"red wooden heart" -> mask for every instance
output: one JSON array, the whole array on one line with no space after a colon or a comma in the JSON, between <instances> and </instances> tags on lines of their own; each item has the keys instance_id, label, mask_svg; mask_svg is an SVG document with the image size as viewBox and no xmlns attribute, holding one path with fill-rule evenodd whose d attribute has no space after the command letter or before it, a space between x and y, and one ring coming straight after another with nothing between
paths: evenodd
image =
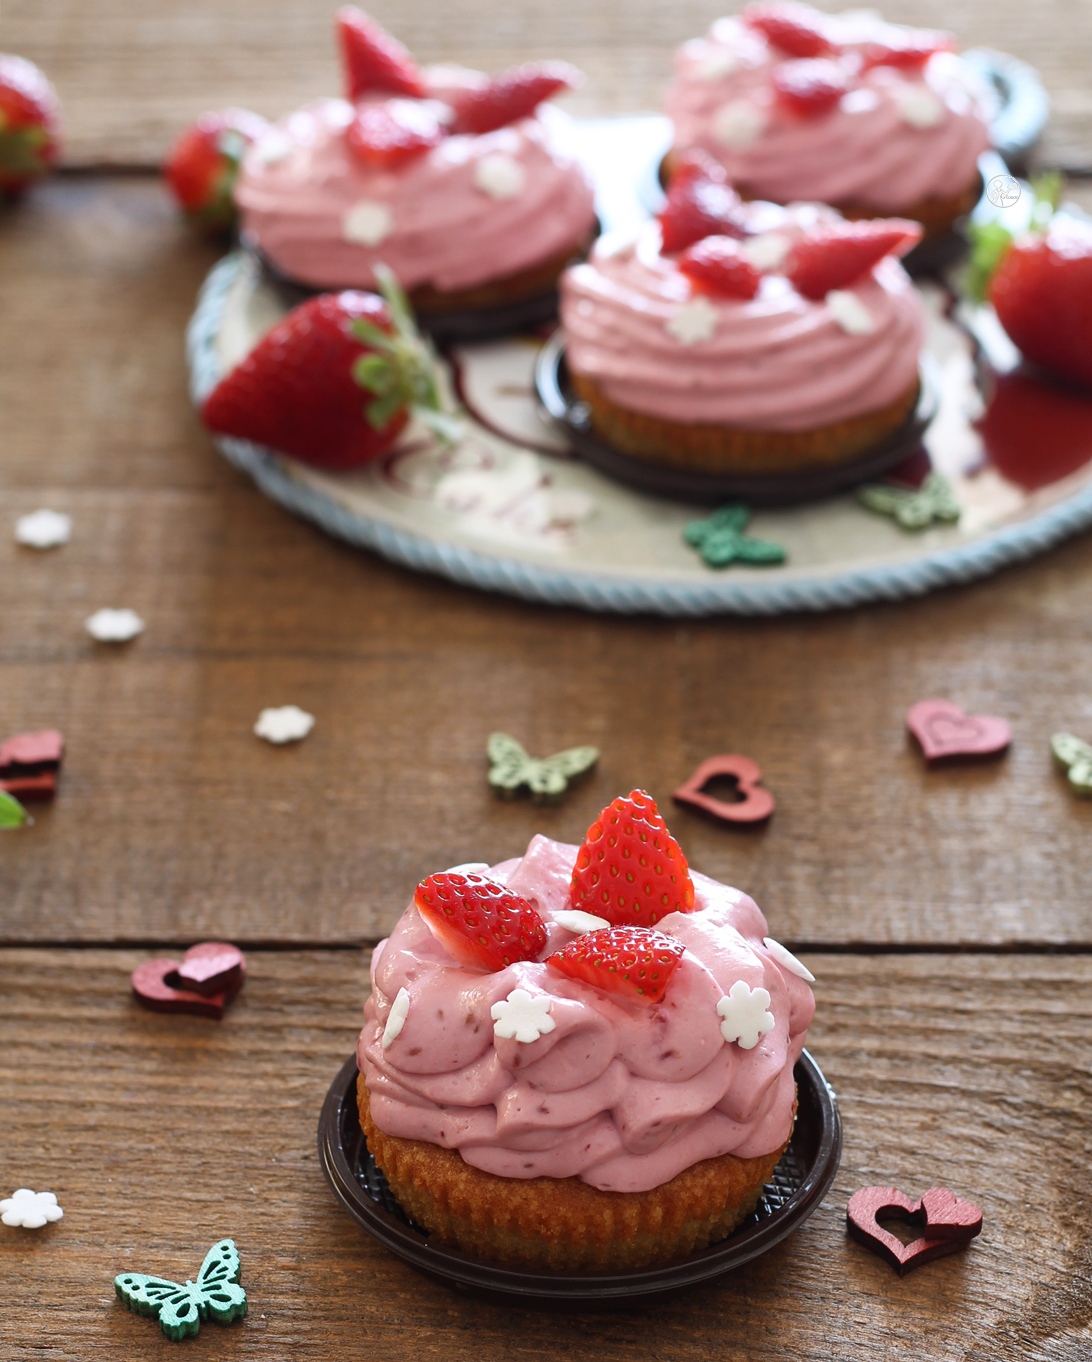
<instances>
[{"instance_id":1,"label":"red wooden heart","mask_svg":"<svg viewBox=\"0 0 1092 1362\"><path fill-rule=\"evenodd\" d=\"M739 824L754 824L769 818L775 807L774 795L759 785L762 775L760 767L748 757L737 754L721 754L704 760L687 781L673 792L673 799L677 802L697 807L728 823ZM703 792L703 787L716 776L732 777L736 780L738 790L743 797L739 802L727 803Z\"/></svg>"},{"instance_id":2,"label":"red wooden heart","mask_svg":"<svg viewBox=\"0 0 1092 1362\"><path fill-rule=\"evenodd\" d=\"M187 1013L221 1019L226 1007L242 986L245 976L245 963L240 966L231 984L214 993L204 994L180 987L179 969L181 961L169 959L156 959L139 966L131 976L132 987L138 1001L145 1007L156 1011L170 1013Z\"/></svg>"},{"instance_id":3,"label":"red wooden heart","mask_svg":"<svg viewBox=\"0 0 1092 1362\"><path fill-rule=\"evenodd\" d=\"M52 771L47 771L40 774L8 776L0 780L0 789L25 802L35 800L49 800L54 797L56 790L56 774Z\"/></svg>"},{"instance_id":4,"label":"red wooden heart","mask_svg":"<svg viewBox=\"0 0 1092 1362\"><path fill-rule=\"evenodd\" d=\"M963 757L987 757L1004 753L1011 741L1011 728L1002 718L986 715L967 715L957 706L942 699L929 699L916 703L907 713L906 724L919 743L928 763Z\"/></svg>"},{"instance_id":5,"label":"red wooden heart","mask_svg":"<svg viewBox=\"0 0 1092 1362\"><path fill-rule=\"evenodd\" d=\"M64 740L62 733L55 730L43 730L14 736L0 744L0 769L12 766L58 766L63 758Z\"/></svg>"},{"instance_id":6,"label":"red wooden heart","mask_svg":"<svg viewBox=\"0 0 1092 1362\"><path fill-rule=\"evenodd\" d=\"M245 976L245 958L240 950L228 942L203 942L189 948L177 970L179 980L183 987L207 996L231 988L239 975Z\"/></svg>"},{"instance_id":7,"label":"red wooden heart","mask_svg":"<svg viewBox=\"0 0 1092 1362\"><path fill-rule=\"evenodd\" d=\"M969 1203L959 1201L948 1189L934 1188L918 1201L913 1201L898 1189L882 1187L865 1187L854 1194L847 1208L847 1228L853 1237L883 1258L902 1276L931 1260L957 1251L968 1243L981 1229L981 1211ZM879 1216L926 1227L925 1235L906 1244L878 1224ZM931 1221L925 1207L927 1198L937 1220Z\"/></svg>"}]
</instances>

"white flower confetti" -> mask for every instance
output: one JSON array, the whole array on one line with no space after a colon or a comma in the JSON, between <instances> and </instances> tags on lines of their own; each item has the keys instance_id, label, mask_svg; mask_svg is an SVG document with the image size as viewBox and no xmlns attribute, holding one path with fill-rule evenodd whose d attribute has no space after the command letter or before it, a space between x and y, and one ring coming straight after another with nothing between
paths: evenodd
<instances>
[{"instance_id":1,"label":"white flower confetti","mask_svg":"<svg viewBox=\"0 0 1092 1362\"><path fill-rule=\"evenodd\" d=\"M12 1197L0 1200L0 1221L7 1226L36 1229L57 1221L63 1217L63 1210L57 1203L57 1197L51 1192L36 1192L26 1187L15 1191Z\"/></svg>"},{"instance_id":2,"label":"white flower confetti","mask_svg":"<svg viewBox=\"0 0 1092 1362\"><path fill-rule=\"evenodd\" d=\"M833 290L827 293L825 301L837 325L849 335L866 335L872 333L875 327L874 319L866 306L856 294L848 290Z\"/></svg>"},{"instance_id":3,"label":"white flower confetti","mask_svg":"<svg viewBox=\"0 0 1092 1362\"><path fill-rule=\"evenodd\" d=\"M556 1022L549 1014L552 999L545 995L533 996L525 990L517 988L510 993L507 998L494 1004L491 1009L495 1036L502 1039L515 1039L518 1043L530 1044L556 1029Z\"/></svg>"},{"instance_id":4,"label":"white flower confetti","mask_svg":"<svg viewBox=\"0 0 1092 1362\"><path fill-rule=\"evenodd\" d=\"M385 1051L401 1033L410 1007L410 995L405 987L401 987L391 1007L382 1037L382 1047Z\"/></svg>"},{"instance_id":5,"label":"white flower confetti","mask_svg":"<svg viewBox=\"0 0 1092 1362\"><path fill-rule=\"evenodd\" d=\"M553 914L553 920L566 930L576 934L584 934L591 931L610 927L609 921L595 915L579 910L563 910Z\"/></svg>"},{"instance_id":6,"label":"white flower confetti","mask_svg":"<svg viewBox=\"0 0 1092 1362\"><path fill-rule=\"evenodd\" d=\"M944 104L935 92L922 82L902 86L892 95L899 114L903 121L916 129L926 129L936 126L943 121L945 115Z\"/></svg>"},{"instance_id":7,"label":"white flower confetti","mask_svg":"<svg viewBox=\"0 0 1092 1362\"><path fill-rule=\"evenodd\" d=\"M766 126L766 115L753 104L740 100L723 105L715 116L713 124L713 138L724 146L740 150L750 147L760 138Z\"/></svg>"},{"instance_id":8,"label":"white flower confetti","mask_svg":"<svg viewBox=\"0 0 1092 1362\"><path fill-rule=\"evenodd\" d=\"M809 983L815 982L815 977L805 965L791 952L779 942L768 936L763 939L764 945L776 963Z\"/></svg>"},{"instance_id":9,"label":"white flower confetti","mask_svg":"<svg viewBox=\"0 0 1092 1362\"><path fill-rule=\"evenodd\" d=\"M45 550L65 544L70 541L72 521L68 515L44 508L22 517L16 523L15 538L19 544L41 550Z\"/></svg>"},{"instance_id":10,"label":"white flower confetti","mask_svg":"<svg viewBox=\"0 0 1092 1362\"><path fill-rule=\"evenodd\" d=\"M717 309L706 297L698 296L678 306L672 316L665 324L666 330L683 345L687 346L707 340L712 336L716 328L718 317Z\"/></svg>"},{"instance_id":11,"label":"white flower confetti","mask_svg":"<svg viewBox=\"0 0 1092 1362\"><path fill-rule=\"evenodd\" d=\"M499 201L517 197L523 190L526 178L524 168L510 156L497 152L482 157L475 166L473 181L476 188L489 197Z\"/></svg>"},{"instance_id":12,"label":"white flower confetti","mask_svg":"<svg viewBox=\"0 0 1092 1362\"><path fill-rule=\"evenodd\" d=\"M710 48L697 64L694 74L700 81L712 83L720 80L736 71L741 64L739 56L734 52L726 48Z\"/></svg>"},{"instance_id":13,"label":"white flower confetti","mask_svg":"<svg viewBox=\"0 0 1092 1362\"><path fill-rule=\"evenodd\" d=\"M792 240L784 234L773 232L765 232L742 243L741 249L744 256L754 268L760 271L775 271L779 269L792 246Z\"/></svg>"},{"instance_id":14,"label":"white flower confetti","mask_svg":"<svg viewBox=\"0 0 1092 1362\"><path fill-rule=\"evenodd\" d=\"M125 608L120 609L102 608L85 620L85 628L96 641L103 642L118 643L130 641L144 631L145 625L143 620L135 611Z\"/></svg>"},{"instance_id":15,"label":"white flower confetti","mask_svg":"<svg viewBox=\"0 0 1092 1362\"><path fill-rule=\"evenodd\" d=\"M390 233L393 226L393 213L386 204L376 201L364 200L358 202L348 209L342 218L342 236L349 242L367 247L374 247L383 242Z\"/></svg>"},{"instance_id":16,"label":"white flower confetti","mask_svg":"<svg viewBox=\"0 0 1092 1362\"><path fill-rule=\"evenodd\" d=\"M293 704L276 708L267 708L262 710L253 729L255 735L277 745L301 740L309 734L315 723L314 716Z\"/></svg>"},{"instance_id":17,"label":"white flower confetti","mask_svg":"<svg viewBox=\"0 0 1092 1362\"><path fill-rule=\"evenodd\" d=\"M727 1043L738 1042L741 1049L750 1050L756 1046L760 1037L768 1033L775 1025L774 1017L768 1009L772 997L765 988L760 987L752 990L744 980L737 980L732 986L728 994L720 999L717 1008L718 1015L722 1018L721 1033Z\"/></svg>"},{"instance_id":18,"label":"white flower confetti","mask_svg":"<svg viewBox=\"0 0 1092 1362\"><path fill-rule=\"evenodd\" d=\"M257 144L252 154L259 164L266 166L272 166L285 160L292 154L293 145L289 138L281 131L274 129L268 133Z\"/></svg>"}]
</instances>

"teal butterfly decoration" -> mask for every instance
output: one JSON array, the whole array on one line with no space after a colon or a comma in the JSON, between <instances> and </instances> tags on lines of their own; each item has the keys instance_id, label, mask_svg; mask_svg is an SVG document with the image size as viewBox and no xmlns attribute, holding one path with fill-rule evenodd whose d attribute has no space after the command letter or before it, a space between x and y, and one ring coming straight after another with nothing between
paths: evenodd
<instances>
[{"instance_id":1,"label":"teal butterfly decoration","mask_svg":"<svg viewBox=\"0 0 1092 1362\"><path fill-rule=\"evenodd\" d=\"M158 1318L163 1332L174 1341L198 1334L201 1320L211 1316L218 1324L225 1325L247 1314L246 1292L238 1283L241 1271L239 1254L232 1239L223 1239L211 1248L205 1258L195 1283L188 1280L182 1285L169 1280L138 1273L119 1273L114 1282L117 1295L128 1308L138 1314Z\"/></svg>"},{"instance_id":2,"label":"teal butterfly decoration","mask_svg":"<svg viewBox=\"0 0 1092 1362\"><path fill-rule=\"evenodd\" d=\"M867 508L879 514L890 516L902 530L921 531L934 522L955 523L961 518L961 508L948 479L936 471L931 471L917 490L889 485L873 484L860 488L857 499Z\"/></svg>"},{"instance_id":3,"label":"teal butterfly decoration","mask_svg":"<svg viewBox=\"0 0 1092 1362\"><path fill-rule=\"evenodd\" d=\"M1051 748L1056 761L1067 773L1069 783L1074 793L1080 797L1092 798L1092 747L1073 735L1065 732L1061 732L1054 735L1051 740Z\"/></svg>"},{"instance_id":4,"label":"teal butterfly decoration","mask_svg":"<svg viewBox=\"0 0 1092 1362\"><path fill-rule=\"evenodd\" d=\"M591 769L599 759L599 749L589 746L569 748L544 759L532 758L517 740L504 733L495 732L488 739L487 750L490 763L489 784L501 797L514 798L522 786L528 786L535 802L548 802L559 799L567 790L570 780Z\"/></svg>"},{"instance_id":5,"label":"teal butterfly decoration","mask_svg":"<svg viewBox=\"0 0 1092 1362\"><path fill-rule=\"evenodd\" d=\"M758 566L772 566L784 562L787 556L785 550L775 543L747 536L744 532L752 513L744 505L730 505L717 510L707 519L688 523L683 531L685 543L698 551L704 562L710 567L721 568L735 562Z\"/></svg>"}]
</instances>

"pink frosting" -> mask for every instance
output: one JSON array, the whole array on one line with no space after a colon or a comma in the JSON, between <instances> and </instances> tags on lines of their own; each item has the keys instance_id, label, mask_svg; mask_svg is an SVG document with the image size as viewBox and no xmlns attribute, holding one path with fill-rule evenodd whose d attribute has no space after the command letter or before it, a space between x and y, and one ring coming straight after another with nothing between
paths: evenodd
<instances>
[{"instance_id":1,"label":"pink frosting","mask_svg":"<svg viewBox=\"0 0 1092 1362\"><path fill-rule=\"evenodd\" d=\"M873 328L866 334L851 334L836 320L836 298L814 302L799 295L783 275L765 275L756 299L709 298L705 306L715 308L716 322L710 338L684 345L669 328L681 307L694 297L691 286L672 258L659 255L659 225L651 224L632 249L616 250L609 238L597 244L588 263L570 268L562 278L561 311L569 368L596 381L614 403L674 421L779 431L810 429L884 407L910 388L917 373L924 328L922 304L902 266L889 256L848 290L866 309ZM831 210L800 205L786 209L756 202L743 207L753 226L790 241L809 222L834 215Z\"/></svg>"},{"instance_id":2,"label":"pink frosting","mask_svg":"<svg viewBox=\"0 0 1092 1362\"><path fill-rule=\"evenodd\" d=\"M353 110L344 100L324 100L292 114L269 139L247 151L236 192L244 232L286 276L316 287L371 287L377 261L388 265L407 289L426 284L446 292L469 288L528 269L583 241L595 223L593 192L581 167L563 147L572 127L563 113L546 105L534 116L482 136L453 135L426 153L393 169L370 168L353 154L344 135ZM388 218L382 238L369 245L345 237L346 214L359 204L378 205ZM476 180L484 157L501 157L517 165L518 190L504 197L490 196ZM460 83L447 67L433 92L446 93Z\"/></svg>"},{"instance_id":3,"label":"pink frosting","mask_svg":"<svg viewBox=\"0 0 1092 1362\"><path fill-rule=\"evenodd\" d=\"M861 72L859 53L864 42L881 40L895 28L878 19L858 15L830 19L836 37L846 43L840 61L848 78L849 92L831 113L801 118L779 110L773 101L772 72L786 58L759 33L735 19L717 20L708 37L685 43L675 55L675 78L666 95L666 111L674 122L676 150L702 149L720 161L733 181L757 197L784 203L806 199L835 204L858 201L894 215L923 199L958 195L974 181L977 158L990 145L987 124L991 96L975 73L953 53L936 53L919 73L882 66ZM937 122L915 127L903 110L923 103L936 109ZM757 132L747 146L746 134L718 135L718 126L746 123L750 117ZM736 119L722 111L739 104Z\"/></svg>"},{"instance_id":4,"label":"pink frosting","mask_svg":"<svg viewBox=\"0 0 1092 1362\"><path fill-rule=\"evenodd\" d=\"M536 835L523 858L503 863L488 872L537 905L549 928L542 962L520 962L493 974L459 967L432 935L412 903L372 959L372 986L357 1052L376 1125L390 1135L456 1148L467 1163L494 1174L515 1178L575 1176L603 1190L640 1191L661 1185L698 1161L720 1155L761 1156L781 1146L791 1131L795 1091L793 1075L814 1011L814 998L805 980L778 963L763 944L768 925L754 902L742 893L695 873L696 912L670 914L656 924L687 947L661 1005L643 1006L561 975L544 961L574 937L551 916L568 906L568 888L577 848ZM768 991L774 1027L748 1051L724 1040L717 1005L739 979ZM530 1043L494 1037L491 1006L518 988L548 999L555 1030ZM392 1004L403 987L411 1000L402 1030L387 1049L381 1041Z\"/></svg>"}]
</instances>

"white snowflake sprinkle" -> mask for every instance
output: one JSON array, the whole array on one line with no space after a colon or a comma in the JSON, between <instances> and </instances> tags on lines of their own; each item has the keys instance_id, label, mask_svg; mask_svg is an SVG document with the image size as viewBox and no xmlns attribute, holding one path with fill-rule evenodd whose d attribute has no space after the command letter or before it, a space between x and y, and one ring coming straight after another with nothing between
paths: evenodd
<instances>
[{"instance_id":1,"label":"white snowflake sprinkle","mask_svg":"<svg viewBox=\"0 0 1092 1362\"><path fill-rule=\"evenodd\" d=\"M387 204L377 201L361 200L348 209L342 218L342 236L349 242L367 247L374 247L383 242L390 233L393 226L393 213Z\"/></svg>"},{"instance_id":2,"label":"white snowflake sprinkle","mask_svg":"<svg viewBox=\"0 0 1092 1362\"><path fill-rule=\"evenodd\" d=\"M718 317L717 309L706 297L698 296L678 306L671 317L665 324L666 330L683 345L687 346L707 340L712 336L716 328Z\"/></svg>"},{"instance_id":3,"label":"white snowflake sprinkle","mask_svg":"<svg viewBox=\"0 0 1092 1362\"><path fill-rule=\"evenodd\" d=\"M872 333L875 327L875 322L867 307L856 294L848 290L833 290L827 293L825 300L835 322L842 330L851 335L866 335Z\"/></svg>"},{"instance_id":4,"label":"white snowflake sprinkle","mask_svg":"<svg viewBox=\"0 0 1092 1362\"><path fill-rule=\"evenodd\" d=\"M63 1210L57 1203L57 1197L51 1192L36 1192L26 1187L15 1191L12 1197L0 1200L0 1221L7 1226L35 1229L63 1218Z\"/></svg>"},{"instance_id":5,"label":"white snowflake sprinkle","mask_svg":"<svg viewBox=\"0 0 1092 1362\"><path fill-rule=\"evenodd\" d=\"M715 140L727 147L740 150L748 148L758 141L766 127L766 115L753 104L743 100L731 102L722 106L715 116L712 129Z\"/></svg>"},{"instance_id":6,"label":"white snowflake sprinkle","mask_svg":"<svg viewBox=\"0 0 1092 1362\"><path fill-rule=\"evenodd\" d=\"M293 145L289 138L281 131L274 129L267 134L256 145L253 154L258 163L265 166L272 166L285 160L292 154Z\"/></svg>"},{"instance_id":7,"label":"white snowflake sprinkle","mask_svg":"<svg viewBox=\"0 0 1092 1362\"><path fill-rule=\"evenodd\" d=\"M742 254L754 268L760 271L775 271L779 269L792 246L792 240L784 234L773 232L766 232L741 243Z\"/></svg>"},{"instance_id":8,"label":"white snowflake sprinkle","mask_svg":"<svg viewBox=\"0 0 1092 1362\"><path fill-rule=\"evenodd\" d=\"M401 1033L409 1010L410 1002L410 995L405 987L401 987L391 1007L382 1037L382 1047L385 1051Z\"/></svg>"},{"instance_id":9,"label":"white snowflake sprinkle","mask_svg":"<svg viewBox=\"0 0 1092 1362\"><path fill-rule=\"evenodd\" d=\"M610 927L609 921L595 915L579 910L563 910L553 914L553 920L567 931L581 935L591 931Z\"/></svg>"},{"instance_id":10,"label":"white snowflake sprinkle","mask_svg":"<svg viewBox=\"0 0 1092 1362\"><path fill-rule=\"evenodd\" d=\"M735 72L741 64L739 56L734 52L726 48L711 48L698 62L694 71L696 78L704 82L713 83Z\"/></svg>"},{"instance_id":11,"label":"white snowflake sprinkle","mask_svg":"<svg viewBox=\"0 0 1092 1362\"><path fill-rule=\"evenodd\" d=\"M502 1039L514 1039L520 1043L532 1043L555 1029L557 1023L549 1014L552 999L546 995L533 996L524 989L517 988L510 993L506 1000L496 1002L491 1009L495 1036Z\"/></svg>"},{"instance_id":12,"label":"white snowflake sprinkle","mask_svg":"<svg viewBox=\"0 0 1092 1362\"><path fill-rule=\"evenodd\" d=\"M68 515L44 508L22 517L16 522L15 537L19 544L41 550L45 550L67 543L71 536L72 520Z\"/></svg>"},{"instance_id":13,"label":"white snowflake sprinkle","mask_svg":"<svg viewBox=\"0 0 1092 1362\"><path fill-rule=\"evenodd\" d=\"M120 609L102 608L86 619L85 626L88 632L98 642L127 642L142 633L146 624L135 611L125 608Z\"/></svg>"},{"instance_id":14,"label":"white snowflake sprinkle","mask_svg":"<svg viewBox=\"0 0 1092 1362\"><path fill-rule=\"evenodd\" d=\"M255 735L273 744L283 744L301 740L309 734L315 723L314 716L293 704L276 708L267 708L262 710L253 729Z\"/></svg>"},{"instance_id":15,"label":"white snowflake sprinkle","mask_svg":"<svg viewBox=\"0 0 1092 1362\"><path fill-rule=\"evenodd\" d=\"M926 129L936 126L943 121L945 112L943 103L936 93L924 83L905 84L895 91L893 98L899 114L903 121L916 129Z\"/></svg>"},{"instance_id":16,"label":"white snowflake sprinkle","mask_svg":"<svg viewBox=\"0 0 1092 1362\"><path fill-rule=\"evenodd\" d=\"M778 964L809 983L815 982L815 977L805 965L791 952L779 942L768 936L763 939L763 943L769 953Z\"/></svg>"},{"instance_id":17,"label":"white snowflake sprinkle","mask_svg":"<svg viewBox=\"0 0 1092 1362\"><path fill-rule=\"evenodd\" d=\"M517 197L523 190L526 178L525 170L520 163L507 154L496 152L482 157L475 166L473 180L475 187L489 197L499 201Z\"/></svg>"},{"instance_id":18,"label":"white snowflake sprinkle","mask_svg":"<svg viewBox=\"0 0 1092 1362\"><path fill-rule=\"evenodd\" d=\"M727 1043L738 1042L741 1049L750 1050L756 1046L760 1037L768 1033L775 1025L774 1017L768 1009L772 997L765 988L760 987L752 990L744 980L737 980L732 986L728 994L720 999L717 1008L718 1015L722 1018L721 1033Z\"/></svg>"}]
</instances>

